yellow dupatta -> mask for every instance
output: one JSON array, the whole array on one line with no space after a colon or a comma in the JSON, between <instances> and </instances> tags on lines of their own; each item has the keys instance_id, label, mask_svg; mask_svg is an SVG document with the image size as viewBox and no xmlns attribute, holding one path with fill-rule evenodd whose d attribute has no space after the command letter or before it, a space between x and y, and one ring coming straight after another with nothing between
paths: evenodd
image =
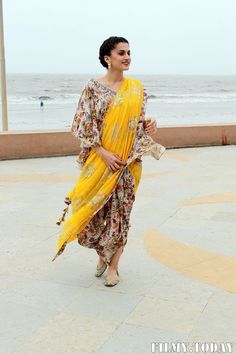
<instances>
[{"instance_id":1,"label":"yellow dupatta","mask_svg":"<svg viewBox=\"0 0 236 354\"><path fill-rule=\"evenodd\" d=\"M141 176L142 165L134 160L128 160L133 147L136 135L136 131L141 112L143 97L143 88L140 81L130 78L125 78L112 101L101 126L101 138L102 146L107 150L116 153L126 164L117 171L112 173L103 160L92 147L88 158L84 164L79 178L74 188L68 194L65 201L68 205L71 204L72 212L72 216L66 221L58 238L57 252L52 261L65 250L66 244L76 239L78 234L82 231L92 218L103 206L109 199L118 182L122 175L124 168L128 167L135 179L134 194L136 192ZM58 224L64 221L65 215L68 210L68 206L64 211L64 213Z\"/></svg>"}]
</instances>

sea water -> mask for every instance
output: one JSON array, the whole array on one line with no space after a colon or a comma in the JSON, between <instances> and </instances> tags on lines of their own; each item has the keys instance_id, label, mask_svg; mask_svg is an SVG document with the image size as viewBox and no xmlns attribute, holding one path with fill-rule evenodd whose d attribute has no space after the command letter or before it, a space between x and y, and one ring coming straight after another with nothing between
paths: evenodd
<instances>
[{"instance_id":1,"label":"sea water","mask_svg":"<svg viewBox=\"0 0 236 354\"><path fill-rule=\"evenodd\" d=\"M201 76L179 75L131 75L127 72L124 76L136 78L141 80L148 94L148 100L146 114L147 119L151 117L155 118L159 126L178 125L232 123L236 124L236 76ZM9 130L23 130L68 129L71 125L79 98L82 90L87 81L91 78L97 78L103 75L93 74L7 74L8 111ZM41 101L43 102L43 107L39 106Z\"/></svg>"}]
</instances>

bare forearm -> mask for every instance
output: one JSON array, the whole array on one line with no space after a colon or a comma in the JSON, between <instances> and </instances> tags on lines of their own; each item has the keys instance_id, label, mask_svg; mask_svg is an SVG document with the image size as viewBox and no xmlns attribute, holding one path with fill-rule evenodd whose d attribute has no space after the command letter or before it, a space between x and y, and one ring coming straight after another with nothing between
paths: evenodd
<instances>
[{"instance_id":1,"label":"bare forearm","mask_svg":"<svg viewBox=\"0 0 236 354\"><path fill-rule=\"evenodd\" d=\"M112 152L107 150L100 145L97 145L93 146L94 149L103 160L107 166L112 172L116 172L118 170L123 166L126 165L126 162L121 159L118 155Z\"/></svg>"},{"instance_id":2,"label":"bare forearm","mask_svg":"<svg viewBox=\"0 0 236 354\"><path fill-rule=\"evenodd\" d=\"M101 146L103 145L96 145L92 148L102 157L103 156L105 151L107 151Z\"/></svg>"}]
</instances>

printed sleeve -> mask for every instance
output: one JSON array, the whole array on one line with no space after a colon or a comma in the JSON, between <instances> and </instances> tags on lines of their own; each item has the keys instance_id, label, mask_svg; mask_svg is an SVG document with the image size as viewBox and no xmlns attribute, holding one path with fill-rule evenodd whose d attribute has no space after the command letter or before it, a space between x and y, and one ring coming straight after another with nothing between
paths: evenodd
<instances>
[{"instance_id":1,"label":"printed sleeve","mask_svg":"<svg viewBox=\"0 0 236 354\"><path fill-rule=\"evenodd\" d=\"M100 135L98 127L98 121L96 116L94 96L92 88L87 84L84 88L79 99L74 117L71 128L71 131L74 136L80 140L80 144L81 148L86 148L98 145L101 145Z\"/></svg>"},{"instance_id":2,"label":"printed sleeve","mask_svg":"<svg viewBox=\"0 0 236 354\"><path fill-rule=\"evenodd\" d=\"M146 89L144 87L143 92L143 98L141 111L140 118L138 122L137 133L138 138L142 137L145 133L144 128L144 123L146 110L147 104L147 97L148 97Z\"/></svg>"},{"instance_id":3,"label":"printed sleeve","mask_svg":"<svg viewBox=\"0 0 236 354\"><path fill-rule=\"evenodd\" d=\"M144 124L145 117L147 104L147 99L148 97L146 89L144 87L143 95L143 99L140 117L137 128L137 134L136 153L139 154L140 152L140 157L143 155L147 155L151 156L155 159L158 160L162 154L165 150L165 147L159 144L153 140L150 136L145 133Z\"/></svg>"}]
</instances>

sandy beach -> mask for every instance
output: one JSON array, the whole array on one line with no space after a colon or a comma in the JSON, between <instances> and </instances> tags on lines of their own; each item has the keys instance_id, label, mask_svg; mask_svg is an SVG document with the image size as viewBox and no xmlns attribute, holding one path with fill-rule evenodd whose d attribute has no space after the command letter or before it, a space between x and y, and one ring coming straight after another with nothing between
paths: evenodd
<instances>
[{"instance_id":1,"label":"sandy beach","mask_svg":"<svg viewBox=\"0 0 236 354\"><path fill-rule=\"evenodd\" d=\"M192 124L227 123L236 123L236 106L234 102L231 102L227 104L221 102L217 103L167 103L160 102L157 107L156 101L150 99L147 106L146 117L154 117L160 126L177 125L185 124L188 125ZM40 130L63 129L67 129L71 126L76 108L77 103L68 103L54 104L46 101L42 110L38 104L14 104L9 106L9 130Z\"/></svg>"}]
</instances>

